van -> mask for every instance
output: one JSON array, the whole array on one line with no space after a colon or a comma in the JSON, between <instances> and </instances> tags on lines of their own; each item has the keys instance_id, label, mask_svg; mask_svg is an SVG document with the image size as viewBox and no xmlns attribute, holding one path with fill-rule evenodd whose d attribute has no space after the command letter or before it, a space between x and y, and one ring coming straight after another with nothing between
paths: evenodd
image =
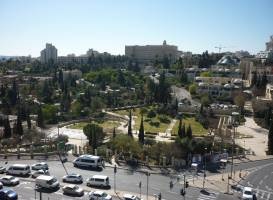
<instances>
[{"instance_id":1,"label":"van","mask_svg":"<svg viewBox=\"0 0 273 200\"><path fill-rule=\"evenodd\" d=\"M36 178L35 183L36 187L40 188L51 189L49 190L59 188L59 183L55 177L46 175L41 175Z\"/></svg>"},{"instance_id":2,"label":"van","mask_svg":"<svg viewBox=\"0 0 273 200\"><path fill-rule=\"evenodd\" d=\"M7 174L14 175L29 175L31 173L30 166L25 164L15 164L11 166L10 166L7 171Z\"/></svg>"},{"instance_id":3,"label":"van","mask_svg":"<svg viewBox=\"0 0 273 200\"><path fill-rule=\"evenodd\" d=\"M93 177L87 179L86 182L87 180L87 186L94 186L103 187L107 187L111 186L109 184L109 177L107 176L99 175L96 175L92 176Z\"/></svg>"},{"instance_id":4,"label":"van","mask_svg":"<svg viewBox=\"0 0 273 200\"><path fill-rule=\"evenodd\" d=\"M98 168L102 166L102 160L100 156L86 155L82 155L80 156L73 161L74 166L77 167L87 167Z\"/></svg>"}]
</instances>

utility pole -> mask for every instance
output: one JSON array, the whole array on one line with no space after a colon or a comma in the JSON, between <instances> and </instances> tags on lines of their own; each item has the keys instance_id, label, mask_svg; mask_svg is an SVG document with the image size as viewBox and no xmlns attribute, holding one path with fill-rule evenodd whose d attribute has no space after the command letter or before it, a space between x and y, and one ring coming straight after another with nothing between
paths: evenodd
<instances>
[{"instance_id":1,"label":"utility pole","mask_svg":"<svg viewBox=\"0 0 273 200\"><path fill-rule=\"evenodd\" d=\"M207 149L206 147L205 150L204 159L203 157L204 161L204 169L203 182L203 190L205 186L206 170L206 155L205 157Z\"/></svg>"},{"instance_id":2,"label":"utility pole","mask_svg":"<svg viewBox=\"0 0 273 200\"><path fill-rule=\"evenodd\" d=\"M140 200L141 198L141 192L142 182L140 180L139 184L140 194Z\"/></svg>"},{"instance_id":3,"label":"utility pole","mask_svg":"<svg viewBox=\"0 0 273 200\"><path fill-rule=\"evenodd\" d=\"M114 169L114 191L116 194L116 176L117 170L117 166L115 164Z\"/></svg>"},{"instance_id":4,"label":"utility pole","mask_svg":"<svg viewBox=\"0 0 273 200\"><path fill-rule=\"evenodd\" d=\"M150 174L147 170L146 174L147 176L147 189L146 200L148 200L148 190L149 178Z\"/></svg>"}]
</instances>

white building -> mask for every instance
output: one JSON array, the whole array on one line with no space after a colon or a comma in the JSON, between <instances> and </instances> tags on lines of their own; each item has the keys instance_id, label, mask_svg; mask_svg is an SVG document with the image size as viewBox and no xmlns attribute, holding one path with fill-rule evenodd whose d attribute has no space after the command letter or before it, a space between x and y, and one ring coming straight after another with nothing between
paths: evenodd
<instances>
[{"instance_id":1,"label":"white building","mask_svg":"<svg viewBox=\"0 0 273 200\"><path fill-rule=\"evenodd\" d=\"M46 44L46 48L41 51L40 56L41 54L40 59L41 63L48 63L49 61L53 61L53 63L57 62L57 51L56 47L51 44L47 43Z\"/></svg>"},{"instance_id":2,"label":"white building","mask_svg":"<svg viewBox=\"0 0 273 200\"><path fill-rule=\"evenodd\" d=\"M180 56L181 52L182 51L178 51L178 47L173 45L168 45L164 39L164 41L162 45L152 45L140 46L136 45L132 46L125 46L125 55L138 61L143 63L152 61L156 59L161 60L166 56L170 59L171 62L174 61Z\"/></svg>"}]
</instances>

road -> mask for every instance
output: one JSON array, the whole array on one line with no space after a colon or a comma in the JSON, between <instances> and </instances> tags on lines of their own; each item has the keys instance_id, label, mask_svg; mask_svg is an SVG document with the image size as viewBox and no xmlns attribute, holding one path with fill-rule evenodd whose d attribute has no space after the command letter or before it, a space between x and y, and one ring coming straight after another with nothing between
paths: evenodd
<instances>
[{"instance_id":1,"label":"road","mask_svg":"<svg viewBox=\"0 0 273 200\"><path fill-rule=\"evenodd\" d=\"M240 184L245 185L249 182L254 188L258 188L261 191L268 191L264 195L268 196L268 193L270 193L269 197L273 197L270 192L271 192L273 187L272 183L273 177L272 163L273 159L267 160L244 163L235 166L235 170L246 169L251 173L249 177ZM149 177L149 195L151 196L160 192L162 195L162 199L170 200L183 199L180 193L180 189L182 188L181 181L177 182L176 177L177 173L172 180L169 175L157 174L151 174ZM128 193L139 194L140 190L138 186L141 180L142 185L141 191L142 195L142 198L146 199L147 183L147 176L143 173L130 170L118 169L116 179L117 191L125 191ZM107 167L101 171L97 171L75 168L70 161L64 164L69 173L78 173L82 175L85 180L89 177L95 174L101 174L109 176L112 188L108 192L113 194L113 189L114 177L113 168ZM210 194L204 194L200 193L200 189L196 188L190 186L187 190L186 199L197 199L201 200L206 199L206 200L221 199L225 200L234 199L236 195L232 196L222 194L216 191L210 191ZM18 193L21 199L35 199L34 184L33 179L30 178L22 179L20 185L16 186L15 189ZM59 181L65 175L65 171L62 165L59 161L48 161L49 170L52 175L56 176ZM50 194L43 194L44 199L87 199L86 195L81 198L70 197L64 196L60 190ZM34 160L9 160L6 167L14 163L31 164L38 162ZM88 188L88 192L95 189L87 187L85 182L80 187ZM170 190L170 180L174 182L174 187ZM3 160L1 160L0 165L5 165ZM215 173L209 172L208 175L211 175ZM229 165L226 169L229 170Z\"/></svg>"}]
</instances>

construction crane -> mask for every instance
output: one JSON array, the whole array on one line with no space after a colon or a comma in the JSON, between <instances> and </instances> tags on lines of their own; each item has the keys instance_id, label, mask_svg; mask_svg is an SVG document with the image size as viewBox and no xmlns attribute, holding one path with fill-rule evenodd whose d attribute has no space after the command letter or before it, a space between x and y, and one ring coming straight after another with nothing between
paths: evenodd
<instances>
[{"instance_id":1,"label":"construction crane","mask_svg":"<svg viewBox=\"0 0 273 200\"><path fill-rule=\"evenodd\" d=\"M219 50L219 54L223 48L228 48L220 45L215 47L216 48Z\"/></svg>"}]
</instances>

